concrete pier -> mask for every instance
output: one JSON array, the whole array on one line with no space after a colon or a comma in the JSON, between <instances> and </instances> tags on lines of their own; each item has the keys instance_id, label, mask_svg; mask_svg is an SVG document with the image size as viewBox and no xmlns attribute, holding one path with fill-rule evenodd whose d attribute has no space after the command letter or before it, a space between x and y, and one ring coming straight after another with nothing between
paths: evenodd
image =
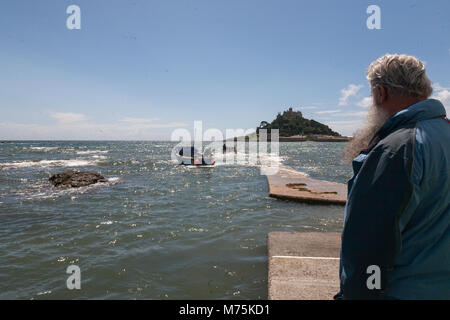
<instances>
[{"instance_id":1,"label":"concrete pier","mask_svg":"<svg viewBox=\"0 0 450 320\"><path fill-rule=\"evenodd\" d=\"M339 263L340 233L335 233L270 232L268 236L268 298L272 300L324 300L333 299L333 297L339 290Z\"/></svg>"},{"instance_id":2,"label":"concrete pier","mask_svg":"<svg viewBox=\"0 0 450 320\"><path fill-rule=\"evenodd\" d=\"M304 174L286 166L281 166L279 169L277 174L266 175L269 187L269 196L285 200L290 200L315 204L340 205L345 205L347 196L347 187L345 184L320 180L312 179Z\"/></svg>"}]
</instances>

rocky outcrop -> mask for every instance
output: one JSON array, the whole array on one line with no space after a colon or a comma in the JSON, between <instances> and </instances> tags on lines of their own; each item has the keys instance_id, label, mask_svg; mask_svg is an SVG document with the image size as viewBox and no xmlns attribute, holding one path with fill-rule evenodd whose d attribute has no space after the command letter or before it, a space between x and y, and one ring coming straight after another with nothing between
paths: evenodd
<instances>
[{"instance_id":1,"label":"rocky outcrop","mask_svg":"<svg viewBox=\"0 0 450 320\"><path fill-rule=\"evenodd\" d=\"M302 112L298 111L294 111L291 107L283 113L278 113L278 114L274 120L270 124L266 121L262 121L256 129L257 135L260 129L279 129L279 137L289 137L297 135L324 135L338 137L341 135L334 131L326 125L312 119L307 119L303 117Z\"/></svg>"},{"instance_id":2,"label":"rocky outcrop","mask_svg":"<svg viewBox=\"0 0 450 320\"><path fill-rule=\"evenodd\" d=\"M68 187L76 188L86 186L100 182L107 182L107 179L98 173L94 172L84 172L69 170L64 172L52 175L49 180L55 187L59 187L70 188Z\"/></svg>"}]
</instances>

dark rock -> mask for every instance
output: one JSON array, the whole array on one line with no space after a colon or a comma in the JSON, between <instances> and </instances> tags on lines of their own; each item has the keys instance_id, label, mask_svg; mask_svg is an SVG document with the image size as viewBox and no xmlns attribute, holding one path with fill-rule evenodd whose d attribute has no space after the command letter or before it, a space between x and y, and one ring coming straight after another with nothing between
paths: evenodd
<instances>
[{"instance_id":1,"label":"dark rock","mask_svg":"<svg viewBox=\"0 0 450 320\"><path fill-rule=\"evenodd\" d=\"M50 177L49 180L55 187L71 187L76 188L86 186L100 182L107 182L107 180L101 175L95 172L84 172L69 170L62 173L55 174Z\"/></svg>"}]
</instances>

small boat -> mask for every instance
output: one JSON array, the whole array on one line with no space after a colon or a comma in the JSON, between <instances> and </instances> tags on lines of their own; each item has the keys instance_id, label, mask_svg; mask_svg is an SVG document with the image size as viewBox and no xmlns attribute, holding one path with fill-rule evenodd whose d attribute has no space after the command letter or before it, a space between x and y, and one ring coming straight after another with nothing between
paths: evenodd
<instances>
[{"instance_id":1,"label":"small boat","mask_svg":"<svg viewBox=\"0 0 450 320\"><path fill-rule=\"evenodd\" d=\"M202 154L196 149L193 147L183 147L177 150L176 156L178 161L178 164L188 166L212 166L216 163L210 152L205 152Z\"/></svg>"}]
</instances>

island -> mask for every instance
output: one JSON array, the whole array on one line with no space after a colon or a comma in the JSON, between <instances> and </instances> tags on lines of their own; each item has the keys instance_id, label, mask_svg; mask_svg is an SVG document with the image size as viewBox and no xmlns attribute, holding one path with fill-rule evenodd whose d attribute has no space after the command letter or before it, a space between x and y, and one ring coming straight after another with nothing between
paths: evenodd
<instances>
[{"instance_id":1,"label":"island","mask_svg":"<svg viewBox=\"0 0 450 320\"><path fill-rule=\"evenodd\" d=\"M282 113L278 113L276 117L272 122L262 121L256 129L256 134L259 138L259 130L264 129L268 129L268 139L270 139L270 129L279 129L279 142L286 142L316 141L323 142L345 142L350 141L351 137L342 136L337 132L334 131L326 125L312 119L305 119L300 111L294 111L293 108L290 108Z\"/></svg>"}]
</instances>

